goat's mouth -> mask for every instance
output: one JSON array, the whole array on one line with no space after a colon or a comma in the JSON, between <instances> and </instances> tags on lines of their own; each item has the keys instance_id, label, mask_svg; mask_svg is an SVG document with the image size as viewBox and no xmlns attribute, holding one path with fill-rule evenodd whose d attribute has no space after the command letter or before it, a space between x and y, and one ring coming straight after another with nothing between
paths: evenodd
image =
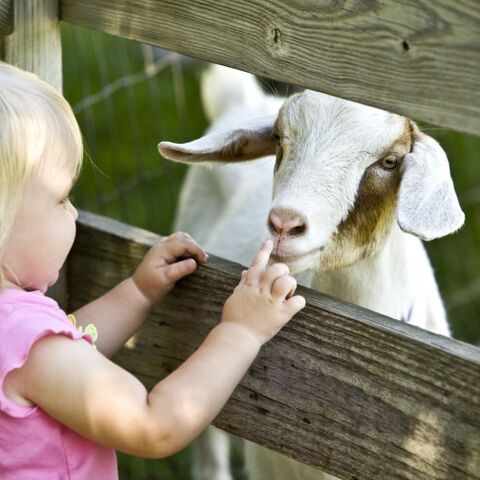
<instances>
[{"instance_id":1,"label":"goat's mouth","mask_svg":"<svg viewBox=\"0 0 480 480\"><path fill-rule=\"evenodd\" d=\"M272 252L271 257L272 262L279 262L284 263L288 265L294 265L299 262L308 261L318 256L324 250L325 246L321 246L316 248L315 248L306 252L301 252L297 254L289 255L284 255L278 252Z\"/></svg>"}]
</instances>

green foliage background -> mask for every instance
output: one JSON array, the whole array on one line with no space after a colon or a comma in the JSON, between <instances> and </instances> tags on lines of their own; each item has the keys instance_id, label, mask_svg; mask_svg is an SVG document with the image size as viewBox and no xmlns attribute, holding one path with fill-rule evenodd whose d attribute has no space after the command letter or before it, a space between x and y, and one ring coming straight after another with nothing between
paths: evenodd
<instances>
[{"instance_id":1,"label":"green foliage background","mask_svg":"<svg viewBox=\"0 0 480 480\"><path fill-rule=\"evenodd\" d=\"M74 201L78 207L108 216L162 234L169 234L185 167L165 161L158 154L156 144L163 139L181 142L197 138L207 126L199 97L199 66L194 64L168 66L154 76L145 78L129 86L125 78L143 72L145 66L142 47L136 43L64 24L62 30L64 73L64 94L75 109L92 162L87 159L80 179L74 191ZM479 165L480 139L440 128L424 126L427 132L438 139L447 152L456 188L466 215L466 227L455 235L431 242L427 246L447 307L454 336L467 342L480 343L480 210L480 172ZM120 474L122 479L144 480L149 479L180 480L189 478L190 457L188 449L173 457L162 461L150 461L119 455ZM89 108L82 108L82 101L101 91L107 84L117 90ZM234 458L236 477L241 477L238 451Z\"/></svg>"}]
</instances>

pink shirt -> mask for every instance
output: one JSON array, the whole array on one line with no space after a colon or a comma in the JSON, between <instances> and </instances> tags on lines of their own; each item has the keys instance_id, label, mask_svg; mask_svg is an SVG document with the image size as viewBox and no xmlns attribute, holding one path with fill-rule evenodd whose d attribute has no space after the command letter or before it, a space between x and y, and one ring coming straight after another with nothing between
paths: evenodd
<instances>
[{"instance_id":1,"label":"pink shirt","mask_svg":"<svg viewBox=\"0 0 480 480\"><path fill-rule=\"evenodd\" d=\"M7 289L0 292L0 479L5 480L89 480L96 479L109 480L118 479L116 456L113 449L98 445L76 433L55 420L36 406L27 407L18 405L7 397L3 390L4 380L8 373L24 364L32 347L36 341L45 336L58 334L67 336L74 340L81 339L93 343L89 335L80 333L69 321L56 302L39 291L27 292L21 290Z\"/></svg>"}]
</instances>

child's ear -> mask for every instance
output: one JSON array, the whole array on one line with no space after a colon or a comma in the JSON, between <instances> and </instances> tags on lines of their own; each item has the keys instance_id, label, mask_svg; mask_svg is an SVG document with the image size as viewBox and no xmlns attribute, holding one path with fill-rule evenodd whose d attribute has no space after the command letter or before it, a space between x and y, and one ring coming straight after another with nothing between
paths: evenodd
<instances>
[{"instance_id":1,"label":"child's ear","mask_svg":"<svg viewBox=\"0 0 480 480\"><path fill-rule=\"evenodd\" d=\"M161 155L170 160L185 163L220 162L225 163L251 160L275 153L275 141L272 131L277 116L273 115L255 120L237 128L212 132L192 142L181 144L176 144L168 142L159 142L158 148Z\"/></svg>"},{"instance_id":2,"label":"child's ear","mask_svg":"<svg viewBox=\"0 0 480 480\"><path fill-rule=\"evenodd\" d=\"M455 192L446 155L440 145L432 138L418 131L416 133L418 138L411 153L407 154L402 163L402 177L400 185L397 209L397 218L400 228L406 232L414 234L424 240L429 240L447 235L454 232L463 225L465 217Z\"/></svg>"}]
</instances>

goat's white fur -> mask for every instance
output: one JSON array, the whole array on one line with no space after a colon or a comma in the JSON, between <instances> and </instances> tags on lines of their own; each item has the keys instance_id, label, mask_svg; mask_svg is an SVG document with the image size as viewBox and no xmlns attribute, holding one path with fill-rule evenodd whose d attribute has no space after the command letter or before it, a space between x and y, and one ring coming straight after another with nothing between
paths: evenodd
<instances>
[{"instance_id":1,"label":"goat's white fur","mask_svg":"<svg viewBox=\"0 0 480 480\"><path fill-rule=\"evenodd\" d=\"M314 92L307 91L286 101L263 94L250 75L218 67L208 72L203 84L207 110L215 121L208 135L196 141L181 145L163 142L158 146L165 157L189 163L248 159L274 150L273 126L281 132L283 153L280 167L273 176L275 159L271 156L247 164L229 163L209 169L198 166L190 168L181 195L175 228L190 232L209 252L247 265L263 239L270 234L276 242L276 260L287 262L292 271L301 274L300 281L318 290L441 334L449 334L443 306L428 258L419 238L430 239L451 233L463 224L464 218L454 191L445 154L435 141L419 132L412 152L404 155L400 169L401 178L396 199L396 220L388 222L366 246L355 241L355 235L337 235L355 207L359 186L367 169L371 169L375 182L387 182L389 172L374 164L404 132L406 119L397 115ZM292 479L304 480L328 478L317 471L253 444L246 444L246 464L251 480ZM270 209L292 210L303 215L308 223L305 234L280 239L265 230ZM218 466L216 476L209 474L209 480L229 478L220 454L213 462Z\"/></svg>"}]
</instances>

